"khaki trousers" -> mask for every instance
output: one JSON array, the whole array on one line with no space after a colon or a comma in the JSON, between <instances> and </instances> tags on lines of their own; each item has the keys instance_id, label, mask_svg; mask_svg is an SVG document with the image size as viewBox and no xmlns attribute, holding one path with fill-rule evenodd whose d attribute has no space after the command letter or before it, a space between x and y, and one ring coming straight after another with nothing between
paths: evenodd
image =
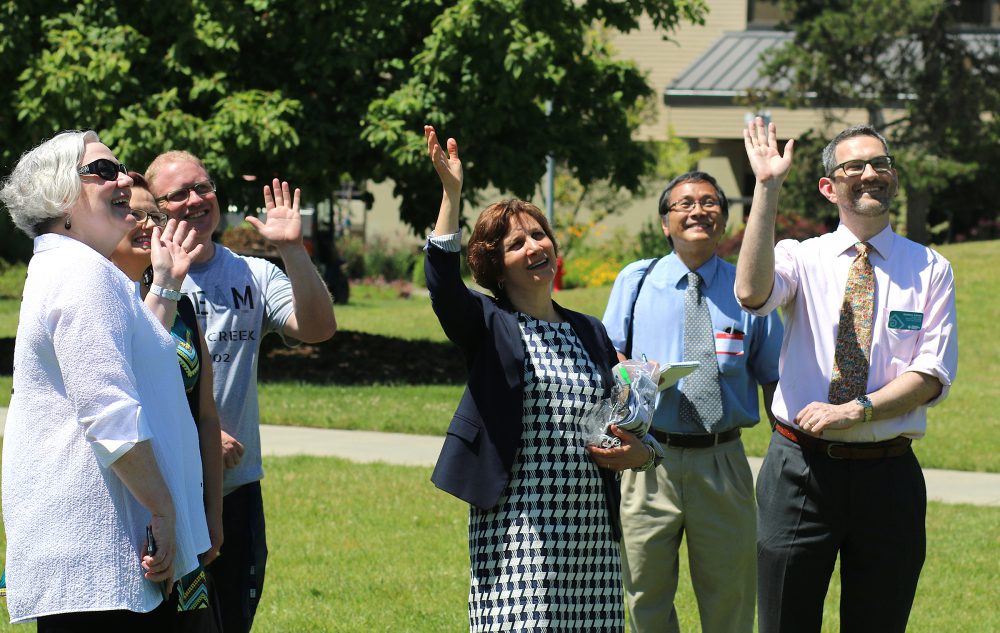
<instances>
[{"instance_id":1,"label":"khaki trousers","mask_svg":"<svg viewBox=\"0 0 1000 633\"><path fill-rule=\"evenodd\" d=\"M621 483L622 557L624 587L632 631L637 633L676 632L680 631L673 599L678 585L679 549L682 539L686 537L691 578L698 605L703 633L749 633L753 628L756 587L756 518L753 479L741 441L737 440L709 448L689 449L665 447L666 457L660 466L645 473L624 472Z\"/></svg>"}]
</instances>

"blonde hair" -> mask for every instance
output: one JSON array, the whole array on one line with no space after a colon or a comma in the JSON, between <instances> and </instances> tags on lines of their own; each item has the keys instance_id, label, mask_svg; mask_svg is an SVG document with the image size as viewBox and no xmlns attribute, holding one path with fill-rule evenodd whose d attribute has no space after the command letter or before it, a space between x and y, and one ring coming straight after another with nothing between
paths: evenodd
<instances>
[{"instance_id":1,"label":"blonde hair","mask_svg":"<svg viewBox=\"0 0 1000 633\"><path fill-rule=\"evenodd\" d=\"M145 178L149 185L149 190L155 196L161 192L156 191L156 187L155 180L161 170L167 165L180 162L190 162L195 164L204 170L207 174L209 173L203 162L196 156L189 152L181 150L172 150L158 155L149 165L145 173Z\"/></svg>"}]
</instances>

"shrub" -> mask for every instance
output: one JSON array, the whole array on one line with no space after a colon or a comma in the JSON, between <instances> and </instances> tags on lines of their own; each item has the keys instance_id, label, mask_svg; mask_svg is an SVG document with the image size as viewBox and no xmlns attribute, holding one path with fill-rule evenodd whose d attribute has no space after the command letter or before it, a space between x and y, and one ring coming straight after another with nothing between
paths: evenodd
<instances>
[{"instance_id":1,"label":"shrub","mask_svg":"<svg viewBox=\"0 0 1000 633\"><path fill-rule=\"evenodd\" d=\"M18 262L16 263L9 263L3 259L0 259L0 298L20 300L22 294L27 272L27 264Z\"/></svg>"},{"instance_id":2,"label":"shrub","mask_svg":"<svg viewBox=\"0 0 1000 633\"><path fill-rule=\"evenodd\" d=\"M603 240L585 239L594 237L595 233L583 236L576 242L574 250L566 256L564 264L565 275L563 281L563 288L606 286L613 283L621 269L633 261L661 256L667 253L669 248L658 221L648 220L637 235L632 235L620 228Z\"/></svg>"},{"instance_id":3,"label":"shrub","mask_svg":"<svg viewBox=\"0 0 1000 633\"><path fill-rule=\"evenodd\" d=\"M360 237L348 236L337 241L338 254L345 262L346 273L350 279L375 278L380 277L386 280L409 280L413 278L414 270L417 260L423 258L419 248L406 241L393 242L382 236L376 236L368 240L367 245Z\"/></svg>"}]
</instances>

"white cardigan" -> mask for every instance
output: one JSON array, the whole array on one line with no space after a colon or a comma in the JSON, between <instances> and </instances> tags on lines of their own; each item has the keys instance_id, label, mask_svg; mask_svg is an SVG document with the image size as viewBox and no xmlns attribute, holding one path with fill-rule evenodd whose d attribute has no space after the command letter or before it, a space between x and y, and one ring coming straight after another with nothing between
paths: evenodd
<instances>
[{"instance_id":1,"label":"white cardigan","mask_svg":"<svg viewBox=\"0 0 1000 633\"><path fill-rule=\"evenodd\" d=\"M172 496L176 513L176 578L197 568L197 555L210 547L203 502L202 470L196 428L185 397L173 339L137 297L132 282L107 259L79 241L52 233L36 237L23 295L14 354L13 392L6 422L2 467L2 503L7 542L6 576L11 623L56 613L122 609L148 613L161 602L159 587L144 579L140 559L150 513L136 501L109 465L140 441L151 439L157 463Z\"/></svg>"}]
</instances>

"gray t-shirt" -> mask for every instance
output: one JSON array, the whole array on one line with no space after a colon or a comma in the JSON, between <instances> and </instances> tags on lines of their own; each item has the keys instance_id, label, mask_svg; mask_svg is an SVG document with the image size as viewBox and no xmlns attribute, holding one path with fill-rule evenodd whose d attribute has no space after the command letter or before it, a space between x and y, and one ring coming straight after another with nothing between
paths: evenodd
<instances>
[{"instance_id":1,"label":"gray t-shirt","mask_svg":"<svg viewBox=\"0 0 1000 633\"><path fill-rule=\"evenodd\" d=\"M242 485L260 480L263 476L259 427L259 410L256 380L261 339L269 332L279 332L293 311L292 283L277 266L263 259L240 256L217 243L211 260L202 264L193 264L181 289L192 301L213 362L215 401L219 412L222 429L242 443L245 449L241 462L235 467L224 471L223 492L227 494ZM284 339L287 345L298 344L294 339Z\"/></svg>"}]
</instances>

